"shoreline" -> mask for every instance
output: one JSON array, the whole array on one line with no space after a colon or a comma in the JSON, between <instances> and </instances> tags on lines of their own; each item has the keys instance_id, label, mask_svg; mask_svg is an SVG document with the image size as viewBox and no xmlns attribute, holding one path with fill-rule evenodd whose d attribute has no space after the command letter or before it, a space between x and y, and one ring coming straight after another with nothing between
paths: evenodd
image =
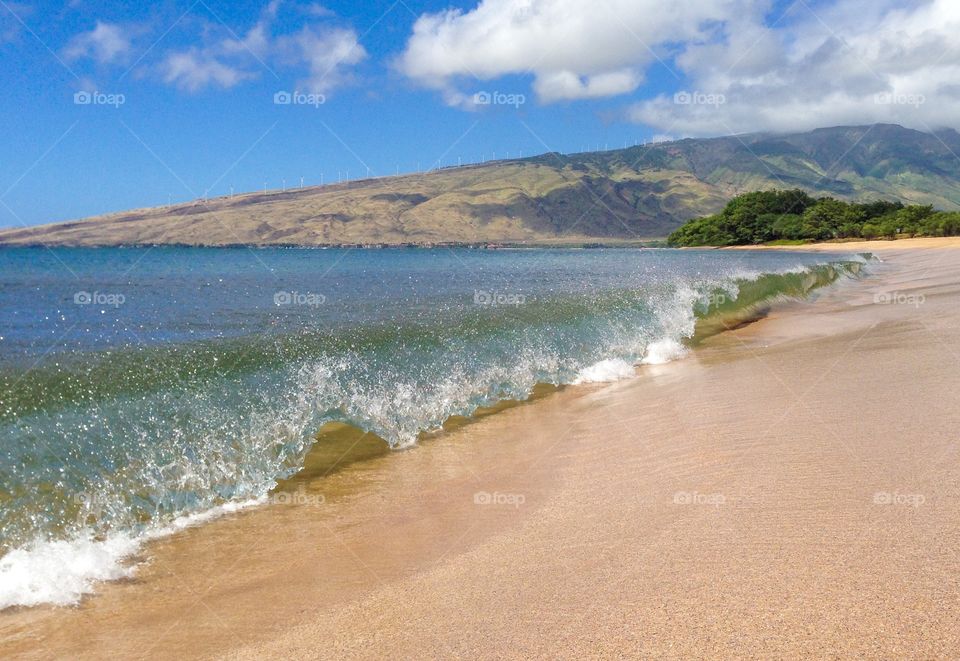
<instances>
[{"instance_id":1,"label":"shoreline","mask_svg":"<svg viewBox=\"0 0 960 661\"><path fill-rule=\"evenodd\" d=\"M0 614L0 653L15 655L267 656L419 654L496 656L499 649L536 656L569 656L623 653L668 654L836 652L850 619L835 616L833 629L784 638L783 627L822 614L841 596L816 571L839 572L813 534L805 540L784 516L828 531L826 549L862 516L909 515L903 508L879 511L864 493L841 505L782 490L775 477L833 493L821 480L840 476L827 459L850 460L847 451L878 441L898 460L905 451L881 426L869 425L875 438L852 441L839 432L811 438L808 427L826 424L797 402L769 426L763 401L823 396L812 362L849 362L867 339L881 339L874 351L893 351L908 366L917 347L892 347L917 319L907 306L869 305L879 285L934 289L929 298L941 316L949 317L960 260L952 249L934 256L902 241L886 242L907 250L875 278L824 291L816 302L791 304L754 324L709 338L685 360L643 368L637 379L568 389L470 424L409 450L351 464L343 471L299 485L320 507L294 503L244 512L154 543L148 564L129 582L103 585L98 595L71 609L40 608ZM939 620L911 639L897 624L882 633L906 636L906 655L960 650L943 627L958 606L954 576ZM942 508L915 508L917 514L933 512L951 537L957 537L956 475L952 473ZM824 403L831 425L841 426L855 393L830 384ZM790 586L797 611L775 614L777 579ZM886 593L868 571L838 583ZM911 374L950 392L942 359L939 372ZM845 641L847 653L868 652L878 641L865 636ZM809 580L826 591L823 604L800 600ZM737 566L734 542L753 539L756 543ZM905 397L902 369L884 393ZM778 431L766 445L746 432L752 428ZM766 532L792 533L766 541L750 529L751 518ZM848 244L814 244L829 252L857 251ZM767 581L762 569L773 562L785 575ZM935 488L908 492L936 505ZM899 494L904 477L874 489ZM906 400L920 408L951 403ZM809 379L808 388L789 387L794 378ZM764 613L782 626L765 630ZM828 485L849 496L851 485ZM801 475L783 470L784 457ZM892 535L877 543L904 544ZM946 441L934 425L933 442Z\"/></svg>"},{"instance_id":2,"label":"shoreline","mask_svg":"<svg viewBox=\"0 0 960 661\"><path fill-rule=\"evenodd\" d=\"M289 249L293 250L362 249L376 250L399 249L420 249L425 250L458 248L483 250L538 249L668 248L661 239L653 238L609 240L595 240L588 237L573 237L568 239L519 241L436 242L428 243L411 242L381 243L318 243L314 244L284 243L230 243L212 244L190 243L142 243L88 244L0 243L0 249L101 249L118 248L122 249L185 248L234 250L239 249Z\"/></svg>"},{"instance_id":3,"label":"shoreline","mask_svg":"<svg viewBox=\"0 0 960 661\"><path fill-rule=\"evenodd\" d=\"M93 248L150 249L156 248L239 249L289 249L296 250L361 249L376 250L399 249L420 249L424 250L458 248L483 250L562 249L609 249L628 248L694 250L755 250L836 252L867 251L871 248L882 250L901 250L916 247L960 247L960 237L925 237L890 239L829 241L790 245L685 246L673 247L666 244L666 239L654 237L642 238L600 239L589 237L559 237L555 239L492 241L447 242L441 241L427 243L419 242L325 243L304 244L296 243L219 243L210 244L169 242L153 243L107 243L101 244L71 243L10 243L0 241L0 249L89 249Z\"/></svg>"},{"instance_id":4,"label":"shoreline","mask_svg":"<svg viewBox=\"0 0 960 661\"><path fill-rule=\"evenodd\" d=\"M717 247L720 250L758 250L832 252L864 252L921 249L960 248L960 237L917 237L891 240L859 240L836 242L824 242L793 245L752 245Z\"/></svg>"}]
</instances>

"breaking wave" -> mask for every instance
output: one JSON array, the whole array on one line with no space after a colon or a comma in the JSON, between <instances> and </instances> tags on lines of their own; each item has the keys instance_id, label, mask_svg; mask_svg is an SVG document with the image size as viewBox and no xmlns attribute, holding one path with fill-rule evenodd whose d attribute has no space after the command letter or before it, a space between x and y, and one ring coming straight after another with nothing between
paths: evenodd
<instances>
[{"instance_id":1,"label":"breaking wave","mask_svg":"<svg viewBox=\"0 0 960 661\"><path fill-rule=\"evenodd\" d=\"M633 376L637 365L659 365L681 357L701 338L742 322L773 300L802 297L842 276L858 273L860 262L783 269L776 273L737 272L712 278L680 278L656 289L607 291L588 297L543 296L503 311L474 306L450 316L334 329L307 329L292 333L83 354L24 374L0 373L0 390L11 394L0 409L0 445L5 473L0 493L0 607L75 603L99 581L130 576L129 560L146 540L261 502L277 482L298 472L319 428L334 421L376 434L394 448L408 445L454 416L465 416L502 400L527 398L536 386L611 382Z\"/></svg>"}]
</instances>

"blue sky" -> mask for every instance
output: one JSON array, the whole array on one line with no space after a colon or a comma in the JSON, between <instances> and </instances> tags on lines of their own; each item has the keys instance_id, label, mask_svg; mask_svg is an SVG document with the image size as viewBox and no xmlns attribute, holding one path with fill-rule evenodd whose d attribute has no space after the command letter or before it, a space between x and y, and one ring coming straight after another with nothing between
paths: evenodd
<instances>
[{"instance_id":1,"label":"blue sky","mask_svg":"<svg viewBox=\"0 0 960 661\"><path fill-rule=\"evenodd\" d=\"M756 130L800 130L835 124L893 121L924 130L956 125L958 11L950 2L713 0L662 2L655 0L491 0L480 2L328 2L191 0L151 4L75 1L61 4L1 0L0 37L3 142L0 148L0 227L39 223L244 191L333 181L340 177L390 174L497 157L614 148L656 138L728 134ZM281 92L300 92L292 104L275 103Z\"/></svg>"}]
</instances>

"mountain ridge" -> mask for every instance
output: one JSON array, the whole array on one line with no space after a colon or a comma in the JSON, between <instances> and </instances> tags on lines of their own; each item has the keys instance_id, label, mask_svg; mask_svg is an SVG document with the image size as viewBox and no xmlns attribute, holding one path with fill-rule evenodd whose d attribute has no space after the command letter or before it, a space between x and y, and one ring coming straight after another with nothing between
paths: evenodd
<instances>
[{"instance_id":1,"label":"mountain ridge","mask_svg":"<svg viewBox=\"0 0 960 661\"><path fill-rule=\"evenodd\" d=\"M241 194L162 207L144 208L40 226L0 230L1 245L285 245L430 244L650 239L664 237L688 219L718 212L731 197L747 191L790 187L851 201L890 200L960 210L960 133L950 128L928 133L889 124L864 126L833 127L792 134L762 133L646 144L609 151L572 154L547 153L530 157L282 191Z\"/></svg>"}]
</instances>

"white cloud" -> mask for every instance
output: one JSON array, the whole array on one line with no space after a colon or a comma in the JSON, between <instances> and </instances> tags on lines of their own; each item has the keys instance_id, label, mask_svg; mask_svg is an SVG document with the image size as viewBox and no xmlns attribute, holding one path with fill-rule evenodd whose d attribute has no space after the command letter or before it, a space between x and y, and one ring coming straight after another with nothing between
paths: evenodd
<instances>
[{"instance_id":1,"label":"white cloud","mask_svg":"<svg viewBox=\"0 0 960 661\"><path fill-rule=\"evenodd\" d=\"M94 29L77 35L70 41L64 50L64 55L69 59L91 58L102 64L107 64L118 61L122 61L129 56L132 46L130 32L117 24L108 23L97 21Z\"/></svg>"},{"instance_id":2,"label":"white cloud","mask_svg":"<svg viewBox=\"0 0 960 661\"><path fill-rule=\"evenodd\" d=\"M533 74L535 91L543 102L615 95L632 92L643 82L645 69L661 58L669 58L672 43L709 41L720 23L737 16L754 13L767 2L761 0L609 0L482 0L478 7L466 13L454 10L419 17L405 50L396 63L399 70L422 85L443 91L448 100L458 98L460 78L488 80L511 74Z\"/></svg>"},{"instance_id":3,"label":"white cloud","mask_svg":"<svg viewBox=\"0 0 960 661\"><path fill-rule=\"evenodd\" d=\"M352 29L336 28L321 28L306 26L296 34L280 38L278 42L278 48L284 55L284 59L293 66L304 65L310 73L296 83L300 91L316 93L326 93L330 90L343 84L349 80L349 68L366 58L367 54L364 48L359 44L356 32Z\"/></svg>"},{"instance_id":4,"label":"white cloud","mask_svg":"<svg viewBox=\"0 0 960 661\"><path fill-rule=\"evenodd\" d=\"M924 0L904 8L888 0L868 4L851 0L841 0L827 7L817 6L815 14L800 2L780 27L767 28L757 21L737 26L721 43L688 45L676 62L691 82L689 87L706 95L723 96L724 104L678 104L668 95L638 103L629 110L631 119L663 130L690 135L701 135L768 130L800 130L833 125L891 122L923 130L960 125L960 45L954 36L960 31L960 4L954 0Z\"/></svg>"},{"instance_id":5,"label":"white cloud","mask_svg":"<svg viewBox=\"0 0 960 661\"><path fill-rule=\"evenodd\" d=\"M314 17L327 17L334 16L335 13L320 3L313 3L302 8L302 11Z\"/></svg>"},{"instance_id":6,"label":"white cloud","mask_svg":"<svg viewBox=\"0 0 960 661\"><path fill-rule=\"evenodd\" d=\"M203 46L168 53L158 68L165 82L193 92L209 87L229 88L241 82L261 76L264 72L279 77L272 67L278 65L306 70L306 74L297 84L299 91L325 93L349 81L350 73L348 68L366 58L366 52L360 44L355 31L351 29L313 23L305 25L296 33L276 36L273 29L280 4L279 0L272 0L263 11L257 23L240 38L231 34ZM329 16L329 12L317 4L308 8L307 14L315 18Z\"/></svg>"},{"instance_id":7,"label":"white cloud","mask_svg":"<svg viewBox=\"0 0 960 661\"><path fill-rule=\"evenodd\" d=\"M272 0L261 13L258 22L241 39L231 38L224 39L220 44L220 49L224 54L249 55L258 58L267 56L271 43L271 27L276 18L280 4L280 0Z\"/></svg>"},{"instance_id":8,"label":"white cloud","mask_svg":"<svg viewBox=\"0 0 960 661\"><path fill-rule=\"evenodd\" d=\"M195 92L210 86L229 88L244 80L252 78L255 74L223 63L208 51L193 50L170 53L164 60L161 66L161 70L164 81L191 92Z\"/></svg>"},{"instance_id":9,"label":"white cloud","mask_svg":"<svg viewBox=\"0 0 960 661\"><path fill-rule=\"evenodd\" d=\"M535 82L534 88L539 98L547 102L556 100L590 98L611 96L631 92L641 84L642 78L638 71L627 68L622 70L601 73L590 76L582 76L570 71L562 71L540 75Z\"/></svg>"},{"instance_id":10,"label":"white cloud","mask_svg":"<svg viewBox=\"0 0 960 661\"><path fill-rule=\"evenodd\" d=\"M163 81L190 92L196 92L208 87L230 88L243 81L256 78L260 72L255 65L259 63L263 66L262 58L266 56L270 48L270 27L275 18L279 0L273 0L264 9L258 22L241 38L230 36L221 38L208 45L169 52L158 67Z\"/></svg>"},{"instance_id":11,"label":"white cloud","mask_svg":"<svg viewBox=\"0 0 960 661\"><path fill-rule=\"evenodd\" d=\"M469 109L476 84L509 76L531 76L533 89L542 103L632 94L642 98L652 95L644 86L651 68L665 66L657 78L688 92L693 102L675 102L673 92L635 103L628 110L628 118L669 134L704 135L763 130L794 130L828 125L894 122L917 128L960 126L960 0L830 0L775 4L772 0L503 0L483 0L471 11L452 10L420 16L395 67L420 85L440 91L445 103Z\"/></svg>"}]
</instances>

